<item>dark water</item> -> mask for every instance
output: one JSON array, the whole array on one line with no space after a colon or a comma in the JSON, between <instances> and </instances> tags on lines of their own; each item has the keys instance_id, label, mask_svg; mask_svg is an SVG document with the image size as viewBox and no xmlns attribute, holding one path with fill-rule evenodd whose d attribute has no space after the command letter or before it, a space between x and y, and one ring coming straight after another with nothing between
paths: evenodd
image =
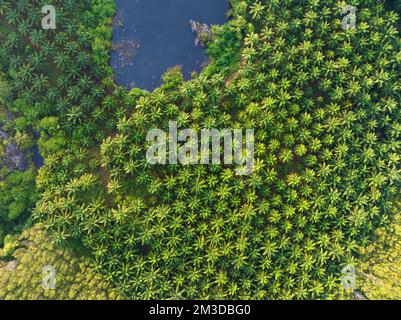
<instances>
[{"instance_id":1,"label":"dark water","mask_svg":"<svg viewBox=\"0 0 401 320\"><path fill-rule=\"evenodd\" d=\"M21 151L16 143L12 141L9 141L5 149L5 153L3 156L3 164L7 167L10 172L17 170L24 171L28 169L27 154ZM44 163L44 160L40 153L37 145L34 145L31 150L32 152L32 160L35 166L38 168L42 167ZM4 139L9 140L9 134L0 130L0 140ZM37 136L35 133L35 137ZM0 168L1 170L1 163Z\"/></svg>"},{"instance_id":2,"label":"dark water","mask_svg":"<svg viewBox=\"0 0 401 320\"><path fill-rule=\"evenodd\" d=\"M44 164L44 160L39 151L39 149L37 145L35 145L32 149L33 155L32 160L36 167L39 168L43 166Z\"/></svg>"},{"instance_id":3,"label":"dark water","mask_svg":"<svg viewBox=\"0 0 401 320\"><path fill-rule=\"evenodd\" d=\"M170 68L181 64L186 79L190 78L190 74L194 71L200 71L207 59L203 48L194 44L196 36L191 32L190 19L207 24L224 24L227 19L226 14L229 8L228 0L116 0L118 11L116 19L123 23L123 27L115 27L113 33L113 44L120 50L112 53L111 63L116 75L116 82L127 87L138 87L142 89L152 90L161 84L161 75ZM119 55L123 43L125 43L124 48L131 48L130 52L137 52L132 59L122 59ZM133 63L123 66L128 60Z\"/></svg>"},{"instance_id":4,"label":"dark water","mask_svg":"<svg viewBox=\"0 0 401 320\"><path fill-rule=\"evenodd\" d=\"M41 154L37 143L32 148L32 161L36 167L37 168L41 168L44 164L44 160ZM37 141L40 139L40 133L38 132L34 132L34 135Z\"/></svg>"}]
</instances>

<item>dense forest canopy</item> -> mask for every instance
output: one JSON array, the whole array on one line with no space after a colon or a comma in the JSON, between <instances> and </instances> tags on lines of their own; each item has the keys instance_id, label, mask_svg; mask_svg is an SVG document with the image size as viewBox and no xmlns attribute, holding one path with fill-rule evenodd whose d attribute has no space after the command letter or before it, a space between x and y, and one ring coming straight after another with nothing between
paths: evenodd
<instances>
[{"instance_id":1,"label":"dense forest canopy","mask_svg":"<svg viewBox=\"0 0 401 320\"><path fill-rule=\"evenodd\" d=\"M362 248L370 247L376 229L387 227L393 218L392 205L399 192L400 166L401 39L399 32L399 15L381 1L371 0L348 1L320 0L232 0L229 23L214 28L214 39L207 47L210 64L190 81L185 81L178 67L164 74L162 86L152 92L136 89L128 90L115 85L113 72L109 66L112 22L116 9L113 0L65 0L52 1L57 10L57 29L42 30L40 23L43 0L0 1L0 131L8 134L0 137L0 160L10 141L26 153L37 143L46 163L39 170L29 160L26 169L9 172L0 165L0 240L29 226L32 233L43 234L42 223L52 240L60 244L73 242L86 252L93 271L101 275L118 294L111 290L109 298L121 296L130 299L176 298L209 299L325 299L338 297L343 265L357 265ZM252 175L237 176L234 167L222 165L151 165L146 161L147 133L153 127L168 131L169 121L177 121L179 128L255 129L255 161ZM346 30L342 27L345 4L357 7L357 26ZM9 249L2 252L3 258L12 259L14 238L7 237ZM5 296L13 296L10 287ZM68 297L68 290L58 297Z\"/></svg>"},{"instance_id":2,"label":"dense forest canopy","mask_svg":"<svg viewBox=\"0 0 401 320\"><path fill-rule=\"evenodd\" d=\"M56 299L78 299L93 300L116 299L120 298L117 292L98 274L92 270L89 258L78 254L68 247L62 247L51 243L50 239L40 224L36 224L34 227L24 231L17 239L10 239L5 248L9 251L7 254L12 255L10 261L0 261L0 282L1 288L0 295L0 299L8 299L12 300L27 299L31 300ZM56 285L54 290L45 290L42 286L42 269L47 266L53 266L57 272ZM33 261L31 257L36 257Z\"/></svg>"}]
</instances>

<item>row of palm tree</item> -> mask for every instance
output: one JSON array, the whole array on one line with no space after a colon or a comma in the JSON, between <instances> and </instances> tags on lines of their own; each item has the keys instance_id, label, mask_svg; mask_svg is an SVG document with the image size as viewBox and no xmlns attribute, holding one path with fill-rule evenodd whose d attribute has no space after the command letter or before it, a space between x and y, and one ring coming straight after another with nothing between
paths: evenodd
<instances>
[{"instance_id":1,"label":"row of palm tree","mask_svg":"<svg viewBox=\"0 0 401 320\"><path fill-rule=\"evenodd\" d=\"M82 237L84 242L95 254L95 266L129 298L241 298L250 299L295 298L327 298L336 296L343 264L352 262L358 246L366 244L374 229L388 221L391 202L397 190L400 165L398 136L400 116L397 107L399 103L399 35L395 30L396 14L385 11L383 5L374 1L360 1L359 29L347 32L341 29L341 9L335 1L244 1L233 1L235 15L226 32L243 35L243 46L236 72L225 82L226 67L216 74L204 74L189 82L184 82L178 70L174 70L165 76L163 86L150 94L134 90L125 98L108 96L104 103L121 105L115 133L103 141L99 163L107 179L88 180L85 174L73 174L71 164L61 166L74 176L60 176L58 167L66 154L55 155L39 183L48 191L34 214L50 224L58 238ZM250 177L237 177L230 166L150 166L146 161L146 133L151 128L167 129L170 120L177 120L181 128L256 128L255 171ZM83 172L96 174L92 167L86 166Z\"/></svg>"}]
</instances>

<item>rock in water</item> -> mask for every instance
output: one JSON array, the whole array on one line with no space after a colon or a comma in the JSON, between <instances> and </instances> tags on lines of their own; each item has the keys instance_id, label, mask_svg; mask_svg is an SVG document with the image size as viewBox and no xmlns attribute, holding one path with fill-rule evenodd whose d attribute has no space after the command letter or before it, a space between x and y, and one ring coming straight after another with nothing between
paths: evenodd
<instances>
[{"instance_id":1,"label":"rock in water","mask_svg":"<svg viewBox=\"0 0 401 320\"><path fill-rule=\"evenodd\" d=\"M10 171L20 170L23 171L27 169L27 164L25 156L19 149L17 145L12 141L9 141L9 136L7 133L0 131L0 138L8 141L5 150L4 158L2 160L3 163L8 169Z\"/></svg>"},{"instance_id":2,"label":"rock in water","mask_svg":"<svg viewBox=\"0 0 401 320\"><path fill-rule=\"evenodd\" d=\"M190 20L190 23L192 32L196 34L197 36L195 40L195 45L198 46L199 44L203 47L207 45L208 42L212 41L214 36L210 26L206 24L197 22L193 20Z\"/></svg>"}]
</instances>

